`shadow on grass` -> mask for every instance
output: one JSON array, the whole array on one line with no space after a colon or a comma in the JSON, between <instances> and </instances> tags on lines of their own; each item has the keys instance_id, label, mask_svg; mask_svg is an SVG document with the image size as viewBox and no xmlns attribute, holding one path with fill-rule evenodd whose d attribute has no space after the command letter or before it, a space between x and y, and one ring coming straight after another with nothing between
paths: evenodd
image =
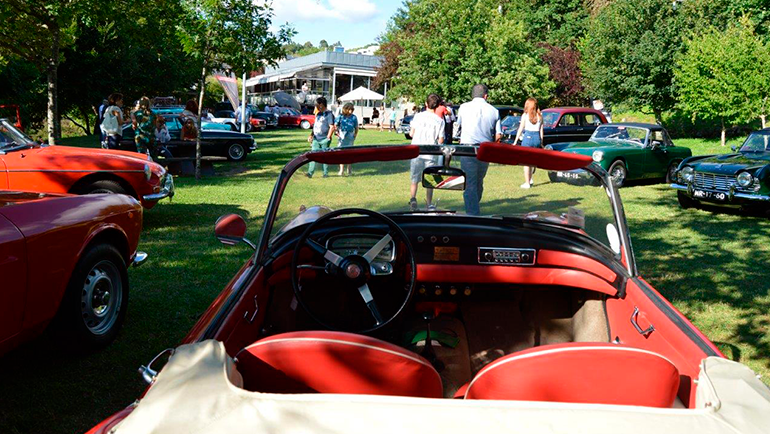
<instances>
[{"instance_id":1,"label":"shadow on grass","mask_svg":"<svg viewBox=\"0 0 770 434\"><path fill-rule=\"evenodd\" d=\"M719 306L729 306L736 314L737 324L728 325L730 335L720 340L730 342L718 345L728 357L746 358L734 344L744 344L754 350L748 358L760 364L766 369L770 368L770 340L768 336L770 304L767 265L770 261L770 254L765 246L770 235L770 226L766 219L755 218L735 211L714 216L707 216L704 210L679 210L674 219L660 219L644 224L630 223L638 264L642 274L661 283L655 286L670 300L685 306L685 312L706 312L717 327L726 325L719 323ZM678 207L675 195L662 195L653 201L655 205L663 207ZM692 234L690 240L674 241L664 234L688 230Z\"/></svg>"}]
</instances>

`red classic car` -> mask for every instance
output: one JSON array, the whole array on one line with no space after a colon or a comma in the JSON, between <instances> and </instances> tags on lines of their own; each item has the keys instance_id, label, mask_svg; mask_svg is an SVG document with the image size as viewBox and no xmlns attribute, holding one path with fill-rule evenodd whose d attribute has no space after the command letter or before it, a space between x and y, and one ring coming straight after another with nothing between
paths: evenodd
<instances>
[{"instance_id":1,"label":"red classic car","mask_svg":"<svg viewBox=\"0 0 770 434\"><path fill-rule=\"evenodd\" d=\"M88 348L106 345L114 339L124 319L128 301L129 283L126 269L128 265L141 263L148 255L136 250L142 226L142 207L136 200L124 195L107 194L84 196L19 192L0 190L0 321L0 355L38 335L50 325L52 332L64 335L72 345Z\"/></svg>"},{"instance_id":2,"label":"red classic car","mask_svg":"<svg viewBox=\"0 0 770 434\"><path fill-rule=\"evenodd\" d=\"M129 195L140 201L145 208L151 208L160 200L174 195L173 177L160 165L151 161L149 156L132 152L62 146L51 146L37 143L16 128L7 119L0 119L0 189L8 189L54 193L88 194L93 193L119 193Z\"/></svg>"},{"instance_id":3,"label":"red classic car","mask_svg":"<svg viewBox=\"0 0 770 434\"><path fill-rule=\"evenodd\" d=\"M345 148L299 155L280 172L257 243L247 241L245 220L233 213L217 220L215 234L226 245L246 243L256 251L231 280L158 373L159 356L141 370L150 386L138 401L91 429L92 434L203 432L230 434L259 432L414 433L522 432L533 433L766 433L770 423L770 390L744 365L726 359L717 347L639 275L620 196L606 171L588 156L492 143L475 146L393 146ZM520 174L518 165L540 167L543 171L584 169L597 179L598 186L539 185L536 192L511 188L509 179ZM360 176L336 179L350 195L328 195L328 190L315 188L300 168L308 163L354 164ZM406 187L410 178L433 190L427 208L413 210L404 193L383 187L394 181ZM411 172L409 160L425 159L425 170ZM487 171L483 197L475 173Z\"/></svg>"},{"instance_id":4,"label":"red classic car","mask_svg":"<svg viewBox=\"0 0 770 434\"><path fill-rule=\"evenodd\" d=\"M296 110L296 109L284 107L277 108L279 111L278 126L298 126L304 129L309 129L315 124L315 116L303 114Z\"/></svg>"}]
</instances>

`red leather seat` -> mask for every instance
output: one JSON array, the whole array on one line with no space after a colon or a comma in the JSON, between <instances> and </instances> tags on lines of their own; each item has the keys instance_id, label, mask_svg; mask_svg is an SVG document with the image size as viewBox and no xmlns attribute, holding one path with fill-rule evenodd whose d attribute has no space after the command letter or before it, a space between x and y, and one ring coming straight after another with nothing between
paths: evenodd
<instances>
[{"instance_id":1,"label":"red leather seat","mask_svg":"<svg viewBox=\"0 0 770 434\"><path fill-rule=\"evenodd\" d=\"M318 331L306 331L281 334L262 339L245 348L238 356L238 369L244 377L244 387L248 390L273 393L331 393L393 395L438 398L442 397L442 383L439 375L429 362L420 356L395 345L367 336L340 332Z\"/></svg>"},{"instance_id":2,"label":"red leather seat","mask_svg":"<svg viewBox=\"0 0 770 434\"><path fill-rule=\"evenodd\" d=\"M543 346L518 352L501 358L484 367L472 380L465 393L465 399L492 399L628 405L671 408L679 386L679 371L666 357L646 350L607 343L569 343Z\"/></svg>"}]
</instances>

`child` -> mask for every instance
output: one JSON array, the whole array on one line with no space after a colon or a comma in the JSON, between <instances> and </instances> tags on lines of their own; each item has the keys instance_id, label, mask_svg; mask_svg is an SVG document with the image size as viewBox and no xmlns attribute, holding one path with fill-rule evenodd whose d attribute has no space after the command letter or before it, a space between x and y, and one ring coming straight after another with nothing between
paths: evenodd
<instances>
[{"instance_id":1,"label":"child","mask_svg":"<svg viewBox=\"0 0 770 434\"><path fill-rule=\"evenodd\" d=\"M358 118L353 114L354 108L353 103L347 102L343 107L340 115L335 121L335 129L338 134L338 147L349 147L353 146L356 137L358 133ZM340 164L339 176L343 176L345 166L347 166L347 174L351 175L351 165Z\"/></svg>"},{"instance_id":2,"label":"child","mask_svg":"<svg viewBox=\"0 0 770 434\"><path fill-rule=\"evenodd\" d=\"M171 140L169 132L167 128L165 118L159 115L156 119L155 139L158 144L164 145Z\"/></svg>"},{"instance_id":3,"label":"child","mask_svg":"<svg viewBox=\"0 0 770 434\"><path fill-rule=\"evenodd\" d=\"M184 123L181 133L181 139L184 140L195 141L197 138L197 130L194 119L187 118Z\"/></svg>"},{"instance_id":4,"label":"child","mask_svg":"<svg viewBox=\"0 0 770 434\"><path fill-rule=\"evenodd\" d=\"M311 143L311 151L316 151L328 149L334 130L334 117L331 111L327 110L327 101L325 97L318 97L316 101L315 109L316 113L312 132L308 138L308 143ZM308 166L308 171L306 175L308 178L312 178L315 170L316 162L310 162ZM323 163L323 176L325 179L328 175L328 165Z\"/></svg>"}]
</instances>

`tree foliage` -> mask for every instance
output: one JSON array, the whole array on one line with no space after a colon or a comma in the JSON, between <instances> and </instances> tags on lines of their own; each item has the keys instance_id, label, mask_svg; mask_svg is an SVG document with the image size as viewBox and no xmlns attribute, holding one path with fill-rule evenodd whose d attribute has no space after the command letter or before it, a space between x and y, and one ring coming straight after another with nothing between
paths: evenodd
<instances>
[{"instance_id":1,"label":"tree foliage","mask_svg":"<svg viewBox=\"0 0 770 434\"><path fill-rule=\"evenodd\" d=\"M725 144L725 131L727 126L748 122L752 119L766 114L768 97L770 97L770 53L767 47L754 32L754 28L749 19L745 18L723 31L713 27L708 28L688 39L685 43L686 50L678 59L675 74L676 83L679 96L679 107L695 116L711 120L718 120L722 127L722 144Z\"/></svg>"},{"instance_id":2,"label":"tree foliage","mask_svg":"<svg viewBox=\"0 0 770 434\"><path fill-rule=\"evenodd\" d=\"M186 53L201 64L201 73L198 80L199 98L198 128L200 132L200 117L205 95L205 81L208 70L230 68L244 72L249 72L270 65L275 65L278 59L285 57L284 45L289 43L294 32L290 27L282 26L275 34L269 30L273 14L270 3L261 4L248 0L185 0L185 13L177 28L177 34ZM196 141L196 178L200 178L200 161L201 157L200 134Z\"/></svg>"},{"instance_id":3,"label":"tree foliage","mask_svg":"<svg viewBox=\"0 0 770 434\"><path fill-rule=\"evenodd\" d=\"M680 16L669 0L617 0L601 8L590 24L586 35L581 44L584 74L588 80L590 92L601 99L617 103L624 102L634 107L647 108L654 113L657 121L661 123L662 113L675 105L675 94L672 83L675 58L682 50L682 28Z\"/></svg>"},{"instance_id":4,"label":"tree foliage","mask_svg":"<svg viewBox=\"0 0 770 434\"><path fill-rule=\"evenodd\" d=\"M419 102L430 93L434 92L451 101L468 100L472 85L485 82L490 88L490 102L520 104L526 97L533 96L548 100L554 85L548 77L548 70L539 57L540 47L528 40L524 24L513 13L499 12L499 2L491 0L462 0L450 2L435 0L421 0L407 3L392 21L388 32L382 39L381 53L385 56L383 70L393 72L392 76L379 75L377 82L390 79L393 85L388 96L403 96Z\"/></svg>"},{"instance_id":5,"label":"tree foliage","mask_svg":"<svg viewBox=\"0 0 770 434\"><path fill-rule=\"evenodd\" d=\"M580 52L572 48L562 48L548 44L542 44L544 51L542 55L542 60L549 66L549 76L556 86L554 90L554 104L580 106L584 104L586 98L582 72L580 68Z\"/></svg>"}]
</instances>

